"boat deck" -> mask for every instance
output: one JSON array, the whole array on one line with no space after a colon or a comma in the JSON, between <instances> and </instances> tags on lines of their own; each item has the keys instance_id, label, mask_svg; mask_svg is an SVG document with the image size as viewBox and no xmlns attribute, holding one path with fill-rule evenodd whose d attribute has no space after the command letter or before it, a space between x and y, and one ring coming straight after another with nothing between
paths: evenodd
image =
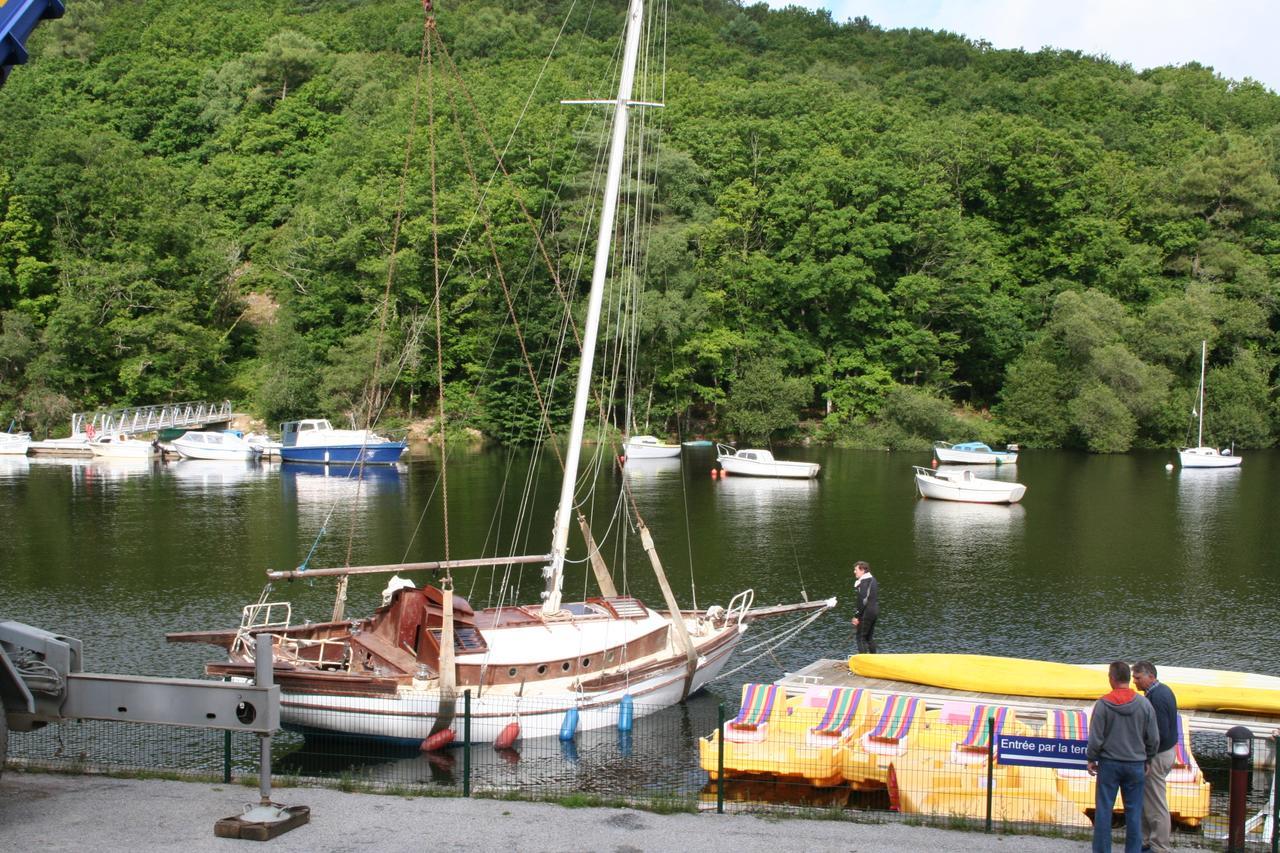
<instances>
[{"instance_id":1,"label":"boat deck","mask_svg":"<svg viewBox=\"0 0 1280 853\"><path fill-rule=\"evenodd\" d=\"M820 659L774 682L791 693L797 693L815 685L833 685L847 687L860 687L876 691L897 693L922 698L927 705L938 705L947 700L974 700L1005 705L1019 712L1033 715L1059 709L1090 708L1094 700L1061 699L965 691L886 679L870 678L853 674L848 667L847 659ZM1272 736L1280 732L1280 716L1273 716L1185 710L1180 712L1187 718L1191 732L1224 735L1230 727L1242 725L1247 727L1255 734L1254 767L1273 766Z\"/></svg>"}]
</instances>

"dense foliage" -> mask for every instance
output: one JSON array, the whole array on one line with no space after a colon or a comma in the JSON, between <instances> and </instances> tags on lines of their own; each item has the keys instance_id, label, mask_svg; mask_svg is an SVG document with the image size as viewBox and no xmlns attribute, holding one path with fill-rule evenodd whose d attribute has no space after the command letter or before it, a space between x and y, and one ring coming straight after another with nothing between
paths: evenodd
<instances>
[{"instance_id":1,"label":"dense foliage","mask_svg":"<svg viewBox=\"0 0 1280 853\"><path fill-rule=\"evenodd\" d=\"M1199 374L1199 341L1210 342L1208 429L1214 441L1269 446L1280 424L1275 384L1280 356L1280 98L1252 81L1230 82L1197 65L1140 72L1080 53L1001 51L945 33L880 29L864 19L838 24L821 12L707 0L674 6L668 26L661 157L654 207L638 365L646 418L659 431L709 430L754 439L812 438L901 447L937 438L1007 440L1108 452L1185 442ZM598 151L556 99L600 95L622 22L622 5L462 0L439 4L439 29L468 86L462 99L437 95L438 206L432 214L424 94L415 92L422 32L421 4L380 0L230 0L216 14L172 0L78 0L30 39L34 58L0 92L0 416L46 431L64 424L71 409L231 395L268 419L382 407L397 418L429 415L437 396L432 219L450 266L441 302L446 407L457 423L512 442L538 432L540 404L562 419L564 386L534 388L541 354L563 334L557 280L537 259L523 211L539 218L555 270L591 264L572 236L590 213L589 169ZM512 180L493 184L479 218L470 172L487 179L494 160L475 161L487 134L504 146ZM400 203L400 175L415 102L419 111L410 178ZM364 390L376 362L383 399ZM393 276L389 247L402 208ZM389 323L379 309L390 280ZM470 101L484 124L462 119ZM544 68L566 14L570 23Z\"/></svg>"}]
</instances>

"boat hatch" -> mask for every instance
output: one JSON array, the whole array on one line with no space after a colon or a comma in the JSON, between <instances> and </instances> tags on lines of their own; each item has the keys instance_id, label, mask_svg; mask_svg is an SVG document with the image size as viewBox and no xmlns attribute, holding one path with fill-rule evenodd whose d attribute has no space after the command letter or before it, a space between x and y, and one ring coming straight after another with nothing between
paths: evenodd
<instances>
[{"instance_id":1,"label":"boat hatch","mask_svg":"<svg viewBox=\"0 0 1280 853\"><path fill-rule=\"evenodd\" d=\"M599 608L584 602L563 603L561 608L577 616L607 616L608 614Z\"/></svg>"},{"instance_id":2,"label":"boat hatch","mask_svg":"<svg viewBox=\"0 0 1280 853\"><path fill-rule=\"evenodd\" d=\"M454 651L467 653L482 652L487 651L487 645L477 628L461 626L455 626L454 633ZM429 629L436 639L437 646L441 643L442 629Z\"/></svg>"}]
</instances>

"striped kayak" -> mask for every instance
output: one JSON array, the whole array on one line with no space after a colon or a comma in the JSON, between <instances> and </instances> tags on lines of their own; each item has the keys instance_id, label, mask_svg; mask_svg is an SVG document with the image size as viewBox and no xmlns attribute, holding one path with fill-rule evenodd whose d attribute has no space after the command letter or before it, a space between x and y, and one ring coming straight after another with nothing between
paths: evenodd
<instances>
[{"instance_id":1,"label":"striped kayak","mask_svg":"<svg viewBox=\"0 0 1280 853\"><path fill-rule=\"evenodd\" d=\"M997 694L1066 699L1096 699L1109 690L1106 664L1074 664L980 655L923 653L919 654L864 654L852 656L849 661L850 671L859 676L915 683L951 689ZM1280 715L1280 678L1259 674L1218 670L1160 666L1157 661L1159 678L1175 692L1179 709Z\"/></svg>"}]
</instances>

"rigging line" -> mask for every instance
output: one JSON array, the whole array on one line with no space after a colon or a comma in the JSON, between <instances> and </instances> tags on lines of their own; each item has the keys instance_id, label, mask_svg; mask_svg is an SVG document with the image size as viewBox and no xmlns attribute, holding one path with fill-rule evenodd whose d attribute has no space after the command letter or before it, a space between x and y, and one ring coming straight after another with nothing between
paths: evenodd
<instances>
[{"instance_id":1,"label":"rigging line","mask_svg":"<svg viewBox=\"0 0 1280 853\"><path fill-rule=\"evenodd\" d=\"M431 45L428 39L427 52L427 98L431 209L432 223L432 267L434 282L437 384L438 392L438 416L441 456L442 529L445 561L450 560L449 509L447 466L446 420L443 367L443 345L441 316L442 288L440 272L438 192L437 179L437 152L435 130L433 57ZM451 571L446 570L445 578L451 581Z\"/></svg>"},{"instance_id":2,"label":"rigging line","mask_svg":"<svg viewBox=\"0 0 1280 853\"><path fill-rule=\"evenodd\" d=\"M717 681L734 674L749 666L766 655L772 653L774 649L791 640L810 624L822 615L825 611L820 610L813 613L794 629L789 629L784 636L780 634L781 639L757 655L731 670L719 674L709 681Z\"/></svg>"},{"instance_id":3,"label":"rigging line","mask_svg":"<svg viewBox=\"0 0 1280 853\"><path fill-rule=\"evenodd\" d=\"M379 327L376 339L373 370L363 395L365 441L373 425L375 413L380 411L382 401L378 389L392 288L395 276L396 257L403 218L408 177L413 154L424 67L427 63L430 39L435 23L429 4L424 4L423 30L417 70L415 78L409 124L406 135L403 163L398 188L383 296L379 312ZM351 518L348 532L346 562L350 566L354 547L354 538L356 526L356 514L365 461L363 452L358 467L360 476L357 481L356 498L351 504Z\"/></svg>"}]
</instances>

